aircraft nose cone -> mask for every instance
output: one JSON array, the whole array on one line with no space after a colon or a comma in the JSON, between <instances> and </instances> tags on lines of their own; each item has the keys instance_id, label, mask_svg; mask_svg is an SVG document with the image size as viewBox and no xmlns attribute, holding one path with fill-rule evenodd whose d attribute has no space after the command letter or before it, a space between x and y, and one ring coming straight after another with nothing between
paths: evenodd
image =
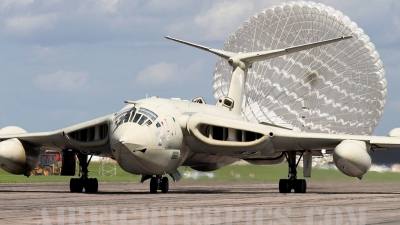
<instances>
[{"instance_id":1,"label":"aircraft nose cone","mask_svg":"<svg viewBox=\"0 0 400 225\"><path fill-rule=\"evenodd\" d=\"M117 128L111 136L111 146L115 151L120 150L120 148L124 146L132 152L137 151L141 151L148 148L154 141L146 126L139 126L141 125L130 123L132 124L123 124Z\"/></svg>"},{"instance_id":2,"label":"aircraft nose cone","mask_svg":"<svg viewBox=\"0 0 400 225\"><path fill-rule=\"evenodd\" d=\"M121 124L112 134L110 138L110 144L112 148L113 155L118 163L125 171L129 171L136 174L146 174L151 173L148 167L149 163L154 159L154 155L148 153L152 151L157 143L156 135L152 133L147 125L141 126L137 124L128 124ZM153 168L154 166L150 167Z\"/></svg>"}]
</instances>

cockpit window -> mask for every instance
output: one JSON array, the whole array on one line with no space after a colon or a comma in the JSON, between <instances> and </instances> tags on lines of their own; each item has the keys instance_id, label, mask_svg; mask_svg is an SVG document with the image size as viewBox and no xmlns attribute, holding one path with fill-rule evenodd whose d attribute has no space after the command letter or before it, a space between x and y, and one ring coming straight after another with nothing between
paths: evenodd
<instances>
[{"instance_id":1,"label":"cockpit window","mask_svg":"<svg viewBox=\"0 0 400 225\"><path fill-rule=\"evenodd\" d=\"M137 113L134 117L133 121L132 122L136 123L142 115L143 114Z\"/></svg>"},{"instance_id":2,"label":"cockpit window","mask_svg":"<svg viewBox=\"0 0 400 225\"><path fill-rule=\"evenodd\" d=\"M123 119L122 121L123 117L119 117L115 122L118 127L121 123L122 124Z\"/></svg>"},{"instance_id":3,"label":"cockpit window","mask_svg":"<svg viewBox=\"0 0 400 225\"><path fill-rule=\"evenodd\" d=\"M139 113L141 113L145 115L153 121L158 117L157 114L156 114L152 111L148 109L144 108L140 108L139 111Z\"/></svg>"},{"instance_id":4,"label":"cockpit window","mask_svg":"<svg viewBox=\"0 0 400 225\"><path fill-rule=\"evenodd\" d=\"M141 125L147 120L147 116L143 115L140 119L138 123L140 125Z\"/></svg>"},{"instance_id":5,"label":"cockpit window","mask_svg":"<svg viewBox=\"0 0 400 225\"><path fill-rule=\"evenodd\" d=\"M127 113L123 116L124 120L123 123L124 123L128 122L131 115L134 114L134 111L131 111Z\"/></svg>"},{"instance_id":6,"label":"cockpit window","mask_svg":"<svg viewBox=\"0 0 400 225\"><path fill-rule=\"evenodd\" d=\"M136 108L134 107L130 108L128 108L116 114L115 119L115 123L117 127L123 123L128 122L129 119L131 115L132 115L136 112Z\"/></svg>"},{"instance_id":7,"label":"cockpit window","mask_svg":"<svg viewBox=\"0 0 400 225\"><path fill-rule=\"evenodd\" d=\"M138 123L140 126L144 123L149 126L153 123L153 122L158 116L157 114L150 110L145 108L141 108L138 110L134 107L123 110L117 114L116 113L115 119L115 123L117 127L123 123L129 122ZM157 128L159 125L158 123Z\"/></svg>"},{"instance_id":8,"label":"cockpit window","mask_svg":"<svg viewBox=\"0 0 400 225\"><path fill-rule=\"evenodd\" d=\"M134 107L130 108L128 108L122 111L118 112L115 116L116 120L117 120L122 116L123 116L128 112L132 111L136 111L136 108Z\"/></svg>"}]
</instances>

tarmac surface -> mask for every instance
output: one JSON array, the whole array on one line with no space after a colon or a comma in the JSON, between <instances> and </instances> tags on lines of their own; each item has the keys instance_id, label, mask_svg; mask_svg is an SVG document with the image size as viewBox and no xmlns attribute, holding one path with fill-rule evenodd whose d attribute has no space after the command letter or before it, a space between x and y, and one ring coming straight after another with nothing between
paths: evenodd
<instances>
[{"instance_id":1,"label":"tarmac surface","mask_svg":"<svg viewBox=\"0 0 400 225\"><path fill-rule=\"evenodd\" d=\"M0 224L350 224L399 224L400 218L400 183L393 183L337 182L308 182L307 193L303 194L290 193L286 194L278 193L278 183L252 182L204 182L183 180L177 183L170 183L170 191L165 194L160 193L150 194L148 190L149 183L99 183L99 192L95 194L77 193L69 193L69 183L50 183L0 184Z\"/></svg>"}]
</instances>

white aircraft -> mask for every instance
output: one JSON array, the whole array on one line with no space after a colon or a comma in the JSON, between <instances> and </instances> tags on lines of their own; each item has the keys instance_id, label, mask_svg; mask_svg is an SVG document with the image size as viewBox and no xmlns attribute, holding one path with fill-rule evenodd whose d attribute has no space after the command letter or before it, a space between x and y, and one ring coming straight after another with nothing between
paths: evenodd
<instances>
[{"instance_id":1,"label":"white aircraft","mask_svg":"<svg viewBox=\"0 0 400 225\"><path fill-rule=\"evenodd\" d=\"M306 193L306 180L297 178L297 164L296 155L303 157L304 169L304 177L311 177L311 161L313 155L321 155L322 150L333 153L334 162L339 170L349 176L361 178L369 169L371 164L369 150L382 150L391 147L400 147L400 128L394 129L389 133L389 137L311 133L297 132L287 128L265 123L257 124L245 121L241 116L241 110L247 73L253 62L264 60L352 38L348 36L283 49L248 53L236 53L209 48L169 37L166 38L213 53L228 60L233 69L228 95L217 100L216 105L207 105L201 97L188 101L177 99L150 98L134 101L124 101L128 104L115 114L110 115L52 132L28 133L21 128L13 126L0 129L0 167L9 173L29 175L38 163L39 149L61 149L63 153L62 175L75 176L76 157L79 161L82 177L70 179L70 192L82 192L84 187L86 192L98 192L98 179L88 178L88 155L94 155L113 158L126 172L142 175L142 182L150 178L150 193L157 193L158 189L164 193L168 192L169 186L167 175L171 176L174 181L178 181L181 177L177 169L181 166L188 166L199 171L213 171L242 159L252 164L262 165L282 163L286 159L288 163L288 179L279 180L279 193L289 193L292 189L297 193Z\"/></svg>"}]
</instances>

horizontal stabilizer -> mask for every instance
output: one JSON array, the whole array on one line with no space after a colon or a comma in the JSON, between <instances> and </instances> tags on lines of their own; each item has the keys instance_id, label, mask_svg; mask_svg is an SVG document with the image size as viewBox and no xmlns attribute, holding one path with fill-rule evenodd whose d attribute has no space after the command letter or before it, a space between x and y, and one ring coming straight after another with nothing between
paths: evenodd
<instances>
[{"instance_id":1,"label":"horizontal stabilizer","mask_svg":"<svg viewBox=\"0 0 400 225\"><path fill-rule=\"evenodd\" d=\"M287 55L292 53L301 51L328 44L332 43L351 38L353 36L345 36L347 37L342 37L311 43L283 49L275 50L265 51L246 53L241 53L236 55L236 57L240 60L244 62L251 63L258 61L262 61L268 59L278 57L283 55Z\"/></svg>"},{"instance_id":2,"label":"horizontal stabilizer","mask_svg":"<svg viewBox=\"0 0 400 225\"><path fill-rule=\"evenodd\" d=\"M264 51L244 53L237 53L210 48L208 47L192 43L166 36L165 38L181 43L206 51L213 53L223 58L228 59L234 57L243 62L251 64L251 63L281 56L289 54L296 52L305 50L324 45L336 42L347 39L352 38L352 36L344 36L337 38L302 45L281 49Z\"/></svg>"},{"instance_id":3,"label":"horizontal stabilizer","mask_svg":"<svg viewBox=\"0 0 400 225\"><path fill-rule=\"evenodd\" d=\"M233 56L237 55L237 53L215 49L214 49L207 47L199 45L192 43L177 39L167 36L165 36L165 38L181 43L194 47L199 49L213 53L223 58L228 59Z\"/></svg>"}]
</instances>

